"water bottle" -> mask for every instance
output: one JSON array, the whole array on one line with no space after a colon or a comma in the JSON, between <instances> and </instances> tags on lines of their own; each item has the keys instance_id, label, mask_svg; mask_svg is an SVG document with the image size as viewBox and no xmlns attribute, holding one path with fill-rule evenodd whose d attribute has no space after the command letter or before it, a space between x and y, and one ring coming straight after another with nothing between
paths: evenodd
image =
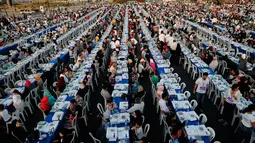
<instances>
[{"instance_id":1,"label":"water bottle","mask_svg":"<svg viewBox=\"0 0 255 143\"><path fill-rule=\"evenodd\" d=\"M127 118L125 121L125 128L127 128Z\"/></svg>"},{"instance_id":2,"label":"water bottle","mask_svg":"<svg viewBox=\"0 0 255 143\"><path fill-rule=\"evenodd\" d=\"M128 143L128 138L126 133L125 136L125 143Z\"/></svg>"}]
</instances>

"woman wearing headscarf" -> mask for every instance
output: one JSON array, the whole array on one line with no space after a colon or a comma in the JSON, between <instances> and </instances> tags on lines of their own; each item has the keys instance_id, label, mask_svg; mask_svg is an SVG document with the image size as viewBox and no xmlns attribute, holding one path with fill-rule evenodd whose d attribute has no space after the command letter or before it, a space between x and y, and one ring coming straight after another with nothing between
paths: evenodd
<instances>
[{"instance_id":1,"label":"woman wearing headscarf","mask_svg":"<svg viewBox=\"0 0 255 143\"><path fill-rule=\"evenodd\" d=\"M56 101L56 100L49 91L47 88L46 90L44 90L43 96L48 98L48 101L51 107L54 106L54 105Z\"/></svg>"},{"instance_id":2,"label":"woman wearing headscarf","mask_svg":"<svg viewBox=\"0 0 255 143\"><path fill-rule=\"evenodd\" d=\"M35 75L35 78L37 86L38 87L42 88L43 82L39 75Z\"/></svg>"},{"instance_id":3,"label":"woman wearing headscarf","mask_svg":"<svg viewBox=\"0 0 255 143\"><path fill-rule=\"evenodd\" d=\"M161 94L162 95L164 91L164 87L165 86L162 85L158 86L157 96L160 98L161 98Z\"/></svg>"},{"instance_id":4,"label":"woman wearing headscarf","mask_svg":"<svg viewBox=\"0 0 255 143\"><path fill-rule=\"evenodd\" d=\"M12 95L13 101L13 106L14 106L16 110L21 111L24 109L24 103L22 99L21 98L21 93L17 90L15 89L12 93L13 97Z\"/></svg>"},{"instance_id":5,"label":"woman wearing headscarf","mask_svg":"<svg viewBox=\"0 0 255 143\"><path fill-rule=\"evenodd\" d=\"M138 80L134 80L136 81L132 84L132 92L133 94L137 94L139 88L139 84Z\"/></svg>"},{"instance_id":6,"label":"woman wearing headscarf","mask_svg":"<svg viewBox=\"0 0 255 143\"><path fill-rule=\"evenodd\" d=\"M156 67L155 63L151 57L150 60L150 66L153 71L156 71Z\"/></svg>"},{"instance_id":7,"label":"woman wearing headscarf","mask_svg":"<svg viewBox=\"0 0 255 143\"><path fill-rule=\"evenodd\" d=\"M25 86L23 93L22 91L21 99L22 98L24 100L30 92L31 88L30 90L31 84L32 83L28 80L26 80L25 83L24 87Z\"/></svg>"},{"instance_id":8,"label":"woman wearing headscarf","mask_svg":"<svg viewBox=\"0 0 255 143\"><path fill-rule=\"evenodd\" d=\"M210 68L215 71L215 70L218 66L218 62L217 57L214 57L213 60L209 65Z\"/></svg>"},{"instance_id":9,"label":"woman wearing headscarf","mask_svg":"<svg viewBox=\"0 0 255 143\"><path fill-rule=\"evenodd\" d=\"M60 77L57 84L58 88L59 91L62 92L63 92L63 89L64 91L66 84L65 86L65 82L64 77Z\"/></svg>"},{"instance_id":10,"label":"woman wearing headscarf","mask_svg":"<svg viewBox=\"0 0 255 143\"><path fill-rule=\"evenodd\" d=\"M70 105L67 111L67 119L68 117L71 121L75 116L75 113L78 112L78 115L80 118L81 114L80 116L81 112L81 106L79 106L75 99L74 99L70 101Z\"/></svg>"},{"instance_id":11,"label":"woman wearing headscarf","mask_svg":"<svg viewBox=\"0 0 255 143\"><path fill-rule=\"evenodd\" d=\"M40 108L43 110L46 115L48 114L52 107L53 106L54 106L56 100L51 94L48 90L47 88L44 92L43 97L41 100L40 104Z\"/></svg>"}]
</instances>

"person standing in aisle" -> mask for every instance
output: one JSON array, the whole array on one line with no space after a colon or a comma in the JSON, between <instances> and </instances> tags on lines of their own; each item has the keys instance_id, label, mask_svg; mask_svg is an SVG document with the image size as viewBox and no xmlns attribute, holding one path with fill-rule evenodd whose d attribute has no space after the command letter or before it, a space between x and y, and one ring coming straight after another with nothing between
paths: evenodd
<instances>
[{"instance_id":1,"label":"person standing in aisle","mask_svg":"<svg viewBox=\"0 0 255 143\"><path fill-rule=\"evenodd\" d=\"M202 108L202 104L204 100L204 97L206 93L207 89L209 85L208 73L206 72L202 74L204 75L203 76L198 78L195 83L195 85L193 91L194 95L196 95L196 99L198 103L198 108L199 108L201 112L203 112Z\"/></svg>"}]
</instances>

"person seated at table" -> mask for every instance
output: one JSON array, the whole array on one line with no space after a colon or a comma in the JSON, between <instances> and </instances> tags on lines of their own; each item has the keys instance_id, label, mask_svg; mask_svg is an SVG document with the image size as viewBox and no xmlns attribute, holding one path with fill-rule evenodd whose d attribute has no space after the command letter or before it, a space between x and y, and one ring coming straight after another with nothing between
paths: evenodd
<instances>
[{"instance_id":1,"label":"person seated at table","mask_svg":"<svg viewBox=\"0 0 255 143\"><path fill-rule=\"evenodd\" d=\"M70 105L68 109L67 110L67 115L66 116L69 120L70 118L70 122L75 116L76 112L78 112L78 115L76 116L80 117L81 115L82 107L77 103L75 99L73 99L70 101Z\"/></svg>"},{"instance_id":2,"label":"person seated at table","mask_svg":"<svg viewBox=\"0 0 255 143\"><path fill-rule=\"evenodd\" d=\"M126 111L129 113L132 113L136 111L137 110L141 111L142 114L143 112L144 106L144 102L139 100L141 99L140 98L136 98L135 100L135 104L130 108Z\"/></svg>"},{"instance_id":3,"label":"person seated at table","mask_svg":"<svg viewBox=\"0 0 255 143\"><path fill-rule=\"evenodd\" d=\"M187 134L188 133L184 132L185 122L183 123L179 123L181 122L177 123L173 128L172 131L172 135L171 135L174 140L173 142L176 143L183 143L188 142L187 139Z\"/></svg>"},{"instance_id":4,"label":"person seated at table","mask_svg":"<svg viewBox=\"0 0 255 143\"><path fill-rule=\"evenodd\" d=\"M31 90L31 83L28 79L27 81L26 79L25 83L24 87L25 85L24 90L21 95L22 100L24 100L30 92Z\"/></svg>"},{"instance_id":5,"label":"person seated at table","mask_svg":"<svg viewBox=\"0 0 255 143\"><path fill-rule=\"evenodd\" d=\"M74 72L78 70L79 69L82 62L80 61L82 60L78 60L77 62L73 67L72 71L74 71Z\"/></svg>"},{"instance_id":6,"label":"person seated at table","mask_svg":"<svg viewBox=\"0 0 255 143\"><path fill-rule=\"evenodd\" d=\"M241 139L243 140L239 142L249 142L251 137L252 131L255 127L255 118L253 114L253 113L255 110L255 105L253 104L250 105L246 108L244 110L240 117L241 120L238 127L240 129L239 132L240 139Z\"/></svg>"},{"instance_id":7,"label":"person seated at table","mask_svg":"<svg viewBox=\"0 0 255 143\"><path fill-rule=\"evenodd\" d=\"M209 65L210 69L211 68L214 72L218 66L218 62L217 57L214 57L212 61Z\"/></svg>"},{"instance_id":8,"label":"person seated at table","mask_svg":"<svg viewBox=\"0 0 255 143\"><path fill-rule=\"evenodd\" d=\"M12 127L13 134L17 137L18 137L19 140L23 142L25 142L26 138L27 138L28 134L23 127L25 125L23 124L22 124L20 120L17 120L13 121L13 129Z\"/></svg>"},{"instance_id":9,"label":"person seated at table","mask_svg":"<svg viewBox=\"0 0 255 143\"><path fill-rule=\"evenodd\" d=\"M246 96L246 97L248 101L252 102L252 104L255 104L255 90L253 89L252 88L248 96Z\"/></svg>"},{"instance_id":10,"label":"person seated at table","mask_svg":"<svg viewBox=\"0 0 255 143\"><path fill-rule=\"evenodd\" d=\"M239 66L240 70L245 71L247 71L247 64L248 60L246 54L243 54L239 57L239 61L240 65Z\"/></svg>"},{"instance_id":11,"label":"person seated at table","mask_svg":"<svg viewBox=\"0 0 255 143\"><path fill-rule=\"evenodd\" d=\"M244 76L243 76L239 78L239 83L238 81L239 87L239 89L242 95L245 97L247 96L250 89L250 85L247 78Z\"/></svg>"},{"instance_id":12,"label":"person seated at table","mask_svg":"<svg viewBox=\"0 0 255 143\"><path fill-rule=\"evenodd\" d=\"M138 65L138 73L139 73L141 78L143 78L145 73L149 70L149 66L147 62L146 63L145 59L141 59L139 64Z\"/></svg>"},{"instance_id":13,"label":"person seated at table","mask_svg":"<svg viewBox=\"0 0 255 143\"><path fill-rule=\"evenodd\" d=\"M64 80L64 77L60 77L58 81L57 82L58 91L63 92L66 86L66 84Z\"/></svg>"},{"instance_id":14,"label":"person seated at table","mask_svg":"<svg viewBox=\"0 0 255 143\"><path fill-rule=\"evenodd\" d=\"M169 114L170 112L170 111L167 105L167 102L169 98L169 95L167 93L163 93L162 96L162 97L158 102L160 109L163 114Z\"/></svg>"},{"instance_id":15,"label":"person seated at table","mask_svg":"<svg viewBox=\"0 0 255 143\"><path fill-rule=\"evenodd\" d=\"M71 132L70 131L64 128L60 128L62 129L59 129L59 133L54 139L53 143L70 143L70 142L72 138L72 134L67 132Z\"/></svg>"},{"instance_id":16,"label":"person seated at table","mask_svg":"<svg viewBox=\"0 0 255 143\"><path fill-rule=\"evenodd\" d=\"M237 84L233 84L231 88L228 89L224 95L226 96L222 99L221 103L224 107L223 114L223 119L220 119L217 121L222 122L223 122L223 126L227 126L229 122L231 122L232 121L233 111L236 106L234 103L234 101L238 101L242 96L241 92L239 90L239 85Z\"/></svg>"},{"instance_id":17,"label":"person seated at table","mask_svg":"<svg viewBox=\"0 0 255 143\"><path fill-rule=\"evenodd\" d=\"M26 58L25 52L22 48L19 53L18 59L21 60L25 58Z\"/></svg>"},{"instance_id":18,"label":"person seated at table","mask_svg":"<svg viewBox=\"0 0 255 143\"><path fill-rule=\"evenodd\" d=\"M41 91L42 89L43 82L40 76L39 75L35 75L36 84L37 88L38 86Z\"/></svg>"},{"instance_id":19,"label":"person seated at table","mask_svg":"<svg viewBox=\"0 0 255 143\"><path fill-rule=\"evenodd\" d=\"M13 101L13 106L14 106L16 110L21 111L24 109L24 103L22 99L21 98L21 93L17 90L15 89L12 93L13 97L12 95Z\"/></svg>"},{"instance_id":20,"label":"person seated at table","mask_svg":"<svg viewBox=\"0 0 255 143\"><path fill-rule=\"evenodd\" d=\"M52 107L53 106L54 106L56 100L47 89L44 91L43 98L42 98L40 103L41 103L40 107L44 112L46 115L48 114Z\"/></svg>"},{"instance_id":21,"label":"person seated at table","mask_svg":"<svg viewBox=\"0 0 255 143\"><path fill-rule=\"evenodd\" d=\"M228 83L232 84L233 80L234 80L238 77L239 73L239 70L237 69L232 69L231 72L231 74L227 80Z\"/></svg>"},{"instance_id":22,"label":"person seated at table","mask_svg":"<svg viewBox=\"0 0 255 143\"><path fill-rule=\"evenodd\" d=\"M162 98L162 94L164 93L164 86L163 85L159 85L158 88L157 93L156 93L158 98ZM156 86L155 85L155 87L156 87Z\"/></svg>"},{"instance_id":23,"label":"person seated at table","mask_svg":"<svg viewBox=\"0 0 255 143\"><path fill-rule=\"evenodd\" d=\"M134 134L133 139L135 141L139 141L144 135L143 129L142 126L142 121L138 120L136 120L135 126L130 129L132 130Z\"/></svg>"},{"instance_id":24,"label":"person seated at table","mask_svg":"<svg viewBox=\"0 0 255 143\"><path fill-rule=\"evenodd\" d=\"M69 80L66 74L65 73L64 69L60 75L60 78L63 77L66 85L67 83L68 85Z\"/></svg>"},{"instance_id":25,"label":"person seated at table","mask_svg":"<svg viewBox=\"0 0 255 143\"><path fill-rule=\"evenodd\" d=\"M117 106L115 102L113 102L113 98L112 97L107 99L106 109L104 113L103 114L103 118L105 121L109 121L110 115L111 115L111 111L115 109L116 107L117 109Z\"/></svg>"},{"instance_id":26,"label":"person seated at table","mask_svg":"<svg viewBox=\"0 0 255 143\"><path fill-rule=\"evenodd\" d=\"M111 96L108 90L108 84L104 83L103 86L102 90L101 91L101 95L106 99L112 98L111 97Z\"/></svg>"},{"instance_id":27,"label":"person seated at table","mask_svg":"<svg viewBox=\"0 0 255 143\"><path fill-rule=\"evenodd\" d=\"M10 121L11 121L12 117L11 116L8 112L7 109L5 109L3 104L0 104L0 125L1 127L5 127L5 124Z\"/></svg>"},{"instance_id":28,"label":"person seated at table","mask_svg":"<svg viewBox=\"0 0 255 143\"><path fill-rule=\"evenodd\" d=\"M43 73L41 77L43 80L44 82L47 78L47 88L49 89L52 85L54 82L54 72L50 70L52 69L48 68L47 68L45 72Z\"/></svg>"},{"instance_id":29,"label":"person seated at table","mask_svg":"<svg viewBox=\"0 0 255 143\"><path fill-rule=\"evenodd\" d=\"M112 63L112 65L110 67L110 72L115 75L116 75L117 71L117 67L116 63Z\"/></svg>"},{"instance_id":30,"label":"person seated at table","mask_svg":"<svg viewBox=\"0 0 255 143\"><path fill-rule=\"evenodd\" d=\"M10 62L6 61L2 67L4 70L7 70L13 67L14 67L14 66L13 62Z\"/></svg>"},{"instance_id":31,"label":"person seated at table","mask_svg":"<svg viewBox=\"0 0 255 143\"><path fill-rule=\"evenodd\" d=\"M158 81L159 83L159 79L158 76L154 73L156 72L151 72L150 76L151 76L150 78L151 82L155 85L156 88Z\"/></svg>"},{"instance_id":32,"label":"person seated at table","mask_svg":"<svg viewBox=\"0 0 255 143\"><path fill-rule=\"evenodd\" d=\"M139 81L137 80L135 80L132 85L132 92L133 94L137 94L139 89Z\"/></svg>"},{"instance_id":33,"label":"person seated at table","mask_svg":"<svg viewBox=\"0 0 255 143\"><path fill-rule=\"evenodd\" d=\"M169 51L167 46L163 46L163 50L162 55L164 59L170 59L171 55L171 52Z\"/></svg>"},{"instance_id":34,"label":"person seated at table","mask_svg":"<svg viewBox=\"0 0 255 143\"><path fill-rule=\"evenodd\" d=\"M208 52L207 52L204 57L204 58L201 59L208 65L211 63L212 59L212 58L209 54Z\"/></svg>"}]
</instances>

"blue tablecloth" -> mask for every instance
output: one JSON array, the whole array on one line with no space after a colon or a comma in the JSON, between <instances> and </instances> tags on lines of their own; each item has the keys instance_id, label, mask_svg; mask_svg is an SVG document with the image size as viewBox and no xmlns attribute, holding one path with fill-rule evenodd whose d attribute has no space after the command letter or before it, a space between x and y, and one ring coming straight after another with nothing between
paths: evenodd
<instances>
[{"instance_id":1,"label":"blue tablecloth","mask_svg":"<svg viewBox=\"0 0 255 143\"><path fill-rule=\"evenodd\" d=\"M53 134L53 135L50 136L46 133L42 133L40 134L45 134L48 136L43 140L39 140L39 139L35 141L32 142L35 143L52 143L55 136L58 135L59 129L63 127L64 127L65 123L64 122L65 116L64 117L63 115L63 119L59 121L59 123L56 130ZM53 119L52 118L54 115L55 114L50 112L45 119L45 121L49 123L54 121L51 120ZM73 97L75 96L68 96L65 101L70 101L75 98ZM67 111L67 110L65 107L62 111L65 113L63 114L66 115Z\"/></svg>"},{"instance_id":2,"label":"blue tablecloth","mask_svg":"<svg viewBox=\"0 0 255 143\"><path fill-rule=\"evenodd\" d=\"M65 54L61 54L59 58L65 63L68 63L69 59L70 59L69 52ZM54 60L52 60L48 63L54 63L54 66L51 68L55 68L57 66L58 60L56 59Z\"/></svg>"},{"instance_id":3,"label":"blue tablecloth","mask_svg":"<svg viewBox=\"0 0 255 143\"><path fill-rule=\"evenodd\" d=\"M0 55L6 54L11 50L13 50L17 48L19 44L22 40L27 40L25 41L30 42L32 38L36 36L37 35L41 36L42 35L46 33L47 31L51 31L55 30L58 26L54 25L56 26L53 26L47 29L42 30L34 34L30 35L26 37L24 37L24 38L14 42L14 43L9 44L2 47L0 47Z\"/></svg>"}]
</instances>

